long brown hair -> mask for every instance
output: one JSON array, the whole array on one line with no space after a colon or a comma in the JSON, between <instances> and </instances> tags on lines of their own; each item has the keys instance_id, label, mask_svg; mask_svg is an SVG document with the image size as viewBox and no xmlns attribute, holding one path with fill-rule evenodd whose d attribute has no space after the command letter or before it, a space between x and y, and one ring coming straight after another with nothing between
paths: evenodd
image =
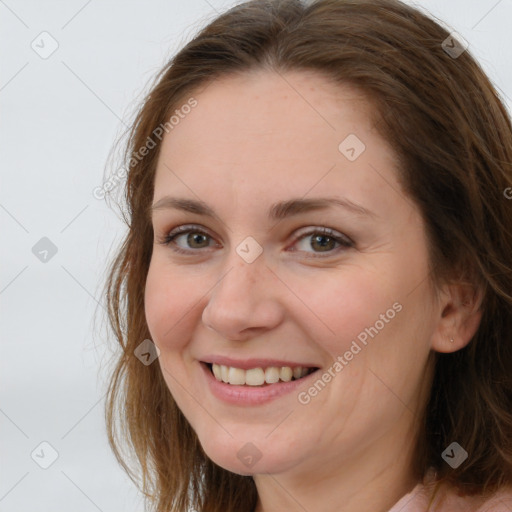
<instances>
[{"instance_id":1,"label":"long brown hair","mask_svg":"<svg viewBox=\"0 0 512 512\"><path fill-rule=\"evenodd\" d=\"M403 187L425 218L429 243L430 281L435 286L454 281L466 281L483 291L482 319L477 333L466 347L453 353L435 353L434 379L417 442L414 471L419 481L432 466L441 482L457 486L464 494L487 494L512 481L512 199L512 123L497 91L468 50L458 55L448 53L455 44L448 31L427 15L396 0L276 0L253 0L237 5L208 24L161 71L137 115L126 144L125 165L128 170L123 199L127 214L128 233L110 266L105 291L108 304L108 320L119 346L109 384L105 411L109 441L114 454L157 512L185 512L190 506L201 512L250 512L258 497L253 479L223 470L205 455L192 428L177 407L156 364L144 365L133 354L137 346L150 336L144 314L144 289L153 247L153 229L147 209L151 205L160 140L153 135L156 128L168 122L169 116L197 91L219 77L261 69L280 73L290 70L313 70L336 83L357 86L375 106L374 123L382 137L393 147L400 161L398 174ZM440 455L455 440L469 453L469 459L453 470ZM141 159L139 152L150 136L157 144Z\"/></svg>"}]
</instances>

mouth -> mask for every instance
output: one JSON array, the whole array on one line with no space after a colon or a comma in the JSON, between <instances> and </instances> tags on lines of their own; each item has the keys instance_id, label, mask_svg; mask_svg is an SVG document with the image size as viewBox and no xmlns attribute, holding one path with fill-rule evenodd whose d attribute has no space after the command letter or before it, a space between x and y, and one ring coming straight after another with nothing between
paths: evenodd
<instances>
[{"instance_id":1,"label":"mouth","mask_svg":"<svg viewBox=\"0 0 512 512\"><path fill-rule=\"evenodd\" d=\"M283 383L300 380L319 370L319 367L295 366L271 366L265 367L261 366L252 368L245 369L213 363L201 362L213 376L219 382L235 386L243 386L261 388L271 386L279 383Z\"/></svg>"}]
</instances>

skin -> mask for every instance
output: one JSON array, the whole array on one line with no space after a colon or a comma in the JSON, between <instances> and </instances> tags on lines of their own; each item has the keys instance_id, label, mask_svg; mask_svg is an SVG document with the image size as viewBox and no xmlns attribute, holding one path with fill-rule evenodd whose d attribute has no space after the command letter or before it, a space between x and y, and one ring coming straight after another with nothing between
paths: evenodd
<instances>
[{"instance_id":1,"label":"skin","mask_svg":"<svg viewBox=\"0 0 512 512\"><path fill-rule=\"evenodd\" d=\"M447 352L458 350L469 342L480 322L479 308L461 305L475 303L474 294L464 285L445 286L436 298L428 284L427 242L424 223L417 207L402 191L397 180L395 154L375 130L370 119L371 105L354 87L334 85L315 73L258 71L219 79L194 94L198 104L163 140L156 172L154 203L166 195L203 200L216 211L216 219L167 208L153 211L155 242L145 290L145 312L152 339L161 352L158 360L170 392L194 429L207 455L217 464L235 473L254 475L259 497L256 511L386 511L416 484L410 470L418 416L427 398L433 369L427 358L432 350ZM295 392L258 406L228 405L211 394L197 360L211 353L243 359L259 357L312 362L325 372L365 328L372 326L396 302L403 307L306 406L300 403ZM337 207L300 214L277 222L267 220L267 209L275 201L307 197L346 197L372 211L376 217L364 217ZM185 257L158 241L173 229L188 223L207 231L209 237L195 242L182 235L174 243L194 253ZM350 249L328 240L327 253L316 243L314 234L304 237L302 233L318 227L329 227L355 242ZM367 147L355 161L349 161L337 148L348 134L355 134ZM235 250L247 236L253 237L264 251L253 263L246 263ZM246 442L252 442L263 456L251 469L236 456Z\"/></svg>"}]
</instances>

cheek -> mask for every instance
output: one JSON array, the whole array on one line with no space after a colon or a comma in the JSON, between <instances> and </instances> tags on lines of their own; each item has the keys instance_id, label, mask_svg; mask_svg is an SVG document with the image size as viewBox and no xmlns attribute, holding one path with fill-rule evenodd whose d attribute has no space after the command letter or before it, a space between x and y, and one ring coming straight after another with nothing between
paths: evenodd
<instances>
[{"instance_id":1,"label":"cheek","mask_svg":"<svg viewBox=\"0 0 512 512\"><path fill-rule=\"evenodd\" d=\"M303 305L297 306L305 312L296 311L296 317L301 318L312 338L318 342L332 356L340 355L350 348L351 342L379 319L379 315L392 307L394 301L392 292L387 285L379 281L373 273L355 268L345 268L335 275L330 272L319 274L313 279L306 277L302 280L295 278L294 290L298 298L302 299Z\"/></svg>"},{"instance_id":2,"label":"cheek","mask_svg":"<svg viewBox=\"0 0 512 512\"><path fill-rule=\"evenodd\" d=\"M145 290L145 312L147 324L153 340L161 350L178 348L175 343L185 339L184 334L187 328L190 329L190 314L194 304L198 299L198 291L190 283L190 279L180 277L179 272L171 272L169 265L162 264L157 260L151 262L147 278Z\"/></svg>"},{"instance_id":3,"label":"cheek","mask_svg":"<svg viewBox=\"0 0 512 512\"><path fill-rule=\"evenodd\" d=\"M318 319L310 314L309 328L312 338L337 364L333 363L330 368L335 377L327 375L329 392L311 395L319 408L324 401L339 404L343 412L342 417L352 418L356 424L369 423L379 417L391 421L403 411L403 403L410 403L415 396L429 351L428 330L418 329L423 315L427 314L423 299L414 302L407 294L409 284L397 279L393 283L391 271L376 273L365 273L358 269L353 272L348 272L334 284L335 279L327 280L314 287L304 284L300 292ZM424 297L426 292L418 289L418 298Z\"/></svg>"},{"instance_id":4,"label":"cheek","mask_svg":"<svg viewBox=\"0 0 512 512\"><path fill-rule=\"evenodd\" d=\"M180 383L187 382L188 378L183 358L182 351L191 335L191 307L198 300L190 284L190 279L186 284L183 277L179 278L179 272L171 272L168 264L158 261L158 258L153 258L148 273L145 290L145 315L152 341L157 345L160 350L158 361L166 384L181 410L187 410L187 395L183 396L183 387Z\"/></svg>"}]
</instances>

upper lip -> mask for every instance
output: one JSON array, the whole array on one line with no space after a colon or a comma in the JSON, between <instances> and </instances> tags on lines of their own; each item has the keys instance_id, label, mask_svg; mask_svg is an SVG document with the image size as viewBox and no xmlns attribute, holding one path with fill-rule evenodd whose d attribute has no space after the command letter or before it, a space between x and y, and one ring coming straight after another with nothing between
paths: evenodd
<instances>
[{"instance_id":1,"label":"upper lip","mask_svg":"<svg viewBox=\"0 0 512 512\"><path fill-rule=\"evenodd\" d=\"M280 360L276 359L262 358L237 359L216 355L208 356L201 359L202 362L210 364L215 364L237 368L246 370L259 367L263 368L274 367L289 367L318 368L319 366L314 364L301 362Z\"/></svg>"}]
</instances>

